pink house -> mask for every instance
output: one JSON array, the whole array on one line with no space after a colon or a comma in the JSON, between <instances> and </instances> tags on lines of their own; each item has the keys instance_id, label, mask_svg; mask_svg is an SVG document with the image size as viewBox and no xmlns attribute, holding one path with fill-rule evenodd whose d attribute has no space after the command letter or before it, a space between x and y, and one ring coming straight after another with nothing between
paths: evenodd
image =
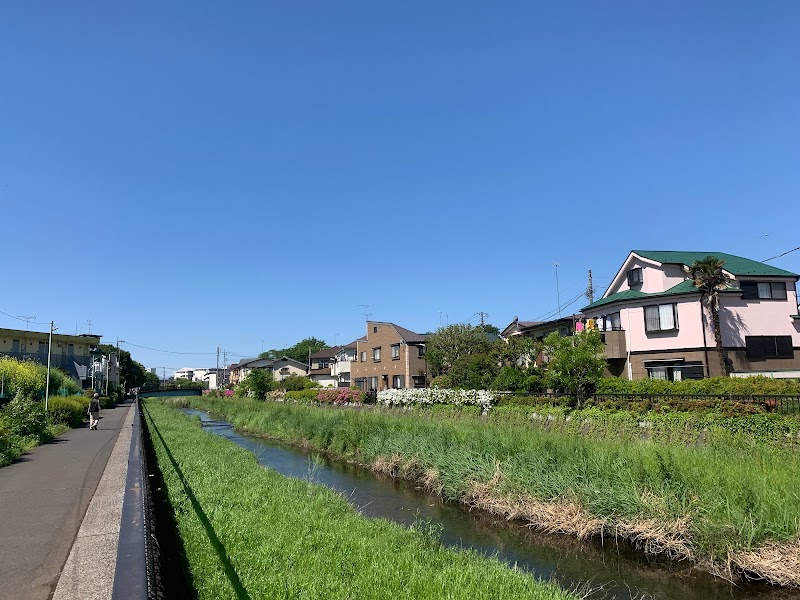
<instances>
[{"instance_id":1,"label":"pink house","mask_svg":"<svg viewBox=\"0 0 800 600\"><path fill-rule=\"evenodd\" d=\"M723 347L727 360L727 371L734 376L761 374L773 377L800 377L800 318L797 299L796 284L800 276L764 263L719 252L635 251L630 253L602 298L581 310L604 335L609 373L634 380L649 377L673 380L722 375L716 354L714 334L708 311L701 309L700 295L689 275L689 265L712 255L724 261L723 270L731 279L731 285L720 293L720 315Z\"/></svg>"}]
</instances>

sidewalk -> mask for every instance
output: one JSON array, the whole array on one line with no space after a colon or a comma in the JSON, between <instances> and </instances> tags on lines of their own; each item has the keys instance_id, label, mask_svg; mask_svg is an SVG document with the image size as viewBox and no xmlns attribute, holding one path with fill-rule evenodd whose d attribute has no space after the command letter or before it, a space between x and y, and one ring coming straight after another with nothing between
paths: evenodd
<instances>
[{"instance_id":1,"label":"sidewalk","mask_svg":"<svg viewBox=\"0 0 800 600\"><path fill-rule=\"evenodd\" d=\"M125 403L103 411L97 431L90 431L87 425L67 432L49 443L30 451L13 464L0 469L0 600L45 600L52 597L73 545L92 544L92 535L112 565L110 587L113 583L113 566L116 561L116 540L112 551L110 538L119 534L119 519L125 482L133 404ZM114 470L104 488L118 487L119 505L115 507L114 495L104 493L98 510L93 510L85 537L77 538L79 529L97 488L121 431L127 427L127 443L120 438L123 447L115 453ZM114 530L113 519L116 519L116 531L109 536L109 529ZM76 594L75 598L90 597Z\"/></svg>"}]
</instances>

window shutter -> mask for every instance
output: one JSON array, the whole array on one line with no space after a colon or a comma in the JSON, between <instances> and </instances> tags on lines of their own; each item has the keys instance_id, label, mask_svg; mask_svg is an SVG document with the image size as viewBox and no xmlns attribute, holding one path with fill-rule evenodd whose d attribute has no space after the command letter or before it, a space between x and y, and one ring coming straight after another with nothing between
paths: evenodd
<instances>
[{"instance_id":1,"label":"window shutter","mask_svg":"<svg viewBox=\"0 0 800 600\"><path fill-rule=\"evenodd\" d=\"M776 339L777 353L777 357L782 358L793 358L793 351L792 340L791 336L777 336Z\"/></svg>"},{"instance_id":2,"label":"window shutter","mask_svg":"<svg viewBox=\"0 0 800 600\"><path fill-rule=\"evenodd\" d=\"M746 336L745 340L746 342L746 354L748 359L753 360L764 359L764 346L762 338L757 336Z\"/></svg>"},{"instance_id":3,"label":"window shutter","mask_svg":"<svg viewBox=\"0 0 800 600\"><path fill-rule=\"evenodd\" d=\"M758 285L754 282L741 282L740 287L743 292L742 299L758 299Z\"/></svg>"}]
</instances>

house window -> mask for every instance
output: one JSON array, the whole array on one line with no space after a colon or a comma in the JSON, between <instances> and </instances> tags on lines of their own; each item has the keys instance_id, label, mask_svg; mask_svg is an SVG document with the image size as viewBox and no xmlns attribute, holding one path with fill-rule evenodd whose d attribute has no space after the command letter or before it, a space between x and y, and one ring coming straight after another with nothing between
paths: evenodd
<instances>
[{"instance_id":1,"label":"house window","mask_svg":"<svg viewBox=\"0 0 800 600\"><path fill-rule=\"evenodd\" d=\"M642 268L635 268L627 271L627 279L629 287L639 286L643 283L643 279Z\"/></svg>"},{"instance_id":2,"label":"house window","mask_svg":"<svg viewBox=\"0 0 800 600\"><path fill-rule=\"evenodd\" d=\"M378 362L380 362L381 358L381 347L376 347L374 348L373 349L373 361Z\"/></svg>"},{"instance_id":3,"label":"house window","mask_svg":"<svg viewBox=\"0 0 800 600\"><path fill-rule=\"evenodd\" d=\"M644 307L645 321L645 329L647 332L670 331L678 329L677 312L677 306L675 303L649 306Z\"/></svg>"},{"instance_id":4,"label":"house window","mask_svg":"<svg viewBox=\"0 0 800 600\"><path fill-rule=\"evenodd\" d=\"M378 377L371 377L369 378L368 379L368 385L370 390L377 390L378 388Z\"/></svg>"},{"instance_id":5,"label":"house window","mask_svg":"<svg viewBox=\"0 0 800 600\"><path fill-rule=\"evenodd\" d=\"M392 388L395 389L402 389L405 387L404 384L404 376L402 375L394 375L392 378Z\"/></svg>"},{"instance_id":6,"label":"house window","mask_svg":"<svg viewBox=\"0 0 800 600\"><path fill-rule=\"evenodd\" d=\"M360 388L362 390L366 391L367 389L366 384L367 386L366 379L364 378L356 378L354 381L356 387Z\"/></svg>"},{"instance_id":7,"label":"house window","mask_svg":"<svg viewBox=\"0 0 800 600\"><path fill-rule=\"evenodd\" d=\"M702 363L696 362L685 362L679 360L677 361L657 361L645 362L645 369L647 370L649 378L670 381L679 381L687 379L703 379L703 367Z\"/></svg>"},{"instance_id":8,"label":"house window","mask_svg":"<svg viewBox=\"0 0 800 600\"><path fill-rule=\"evenodd\" d=\"M366 351L362 351L361 354L360 361L362 362L366 362Z\"/></svg>"},{"instance_id":9,"label":"house window","mask_svg":"<svg viewBox=\"0 0 800 600\"><path fill-rule=\"evenodd\" d=\"M792 340L791 336L745 336L746 350L747 359L754 360L769 358L794 358Z\"/></svg>"},{"instance_id":10,"label":"house window","mask_svg":"<svg viewBox=\"0 0 800 600\"><path fill-rule=\"evenodd\" d=\"M620 313L616 312L602 317L598 321L598 329L602 331L622 331L621 324Z\"/></svg>"},{"instance_id":11,"label":"house window","mask_svg":"<svg viewBox=\"0 0 800 600\"><path fill-rule=\"evenodd\" d=\"M761 282L744 281L739 284L743 292L742 299L767 299L786 300L787 296L786 291L786 286L785 282Z\"/></svg>"},{"instance_id":12,"label":"house window","mask_svg":"<svg viewBox=\"0 0 800 600\"><path fill-rule=\"evenodd\" d=\"M420 345L419 347L418 345L418 356L419 358L423 358L425 356L426 348L424 345Z\"/></svg>"},{"instance_id":13,"label":"house window","mask_svg":"<svg viewBox=\"0 0 800 600\"><path fill-rule=\"evenodd\" d=\"M373 329L373 333L377 333L377 328L378 330L377 326L374 326Z\"/></svg>"},{"instance_id":14,"label":"house window","mask_svg":"<svg viewBox=\"0 0 800 600\"><path fill-rule=\"evenodd\" d=\"M425 387L425 377L421 375L419 376L412 376L413 384L415 388L421 388Z\"/></svg>"},{"instance_id":15,"label":"house window","mask_svg":"<svg viewBox=\"0 0 800 600\"><path fill-rule=\"evenodd\" d=\"M400 345L398 344L394 344L391 346L391 350L392 360L398 360L400 357Z\"/></svg>"}]
</instances>

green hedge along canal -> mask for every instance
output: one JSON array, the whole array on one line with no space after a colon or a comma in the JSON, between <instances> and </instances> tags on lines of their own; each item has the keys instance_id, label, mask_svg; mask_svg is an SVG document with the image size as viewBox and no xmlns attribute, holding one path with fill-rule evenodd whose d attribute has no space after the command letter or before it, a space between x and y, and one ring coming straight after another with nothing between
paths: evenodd
<instances>
[{"instance_id":1,"label":"green hedge along canal","mask_svg":"<svg viewBox=\"0 0 800 600\"><path fill-rule=\"evenodd\" d=\"M594 599L649 600L800 600L800 592L755 584L733 586L689 565L648 559L625 545L617 546L612 539L605 542L583 542L564 536L548 535L532 531L518 522L510 522L478 512L470 512L465 506L445 502L420 490L405 482L375 475L366 468L317 456L311 452L271 440L244 435L235 431L229 422L215 420L205 412L192 409L181 409L185 414L199 417L205 430L221 436L254 453L260 463L286 476L304 479L334 489L340 493L366 517L387 519L407 526L422 525L427 529L441 529L440 540L447 546L469 548L517 566L542 579L554 579L564 588L584 590L585 585L594 590L585 597Z\"/></svg>"}]
</instances>

